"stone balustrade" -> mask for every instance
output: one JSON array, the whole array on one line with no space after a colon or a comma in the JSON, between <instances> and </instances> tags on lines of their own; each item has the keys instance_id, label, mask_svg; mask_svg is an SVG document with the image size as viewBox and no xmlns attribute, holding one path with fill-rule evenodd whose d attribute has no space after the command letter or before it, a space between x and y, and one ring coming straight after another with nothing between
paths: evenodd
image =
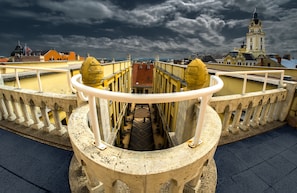
<instances>
[{"instance_id":1,"label":"stone balustrade","mask_svg":"<svg viewBox=\"0 0 297 193\"><path fill-rule=\"evenodd\" d=\"M81 75L79 74L73 77L71 81L74 88L83 95L82 99L88 99L88 105L82 106L76 109L72 114L69 121L68 130L74 153L78 163L86 175L88 190L93 193L105 192L107 193L116 192L155 193L160 192L164 193L197 192L201 191L203 187L213 187L206 192L214 192L216 183L216 172L204 172L204 167L209 167L208 163L212 162L215 150L220 137L221 129L221 123L218 115L207 103L213 94L223 87L223 83L219 77L212 76L210 87L182 92L149 94L135 94L97 89L86 85L81 82ZM97 109L96 105L98 100L111 100L116 102L142 104L146 103L151 104L156 104L191 100L195 100L195 105L199 108L191 108L183 113L189 116L195 115L190 125L193 125L193 134L190 139L182 142L173 147L166 149L151 151L133 151L119 148L107 142L105 137L109 132L103 124L97 124L108 118L102 113L97 113ZM200 185L206 181L201 179L206 176L210 173L214 174L214 176L207 186ZM105 105L100 103L99 110ZM73 190L73 192L80 192L80 190Z\"/></svg>"},{"instance_id":2,"label":"stone balustrade","mask_svg":"<svg viewBox=\"0 0 297 193\"><path fill-rule=\"evenodd\" d=\"M80 166L86 175L88 190L93 193L109 193L113 192L132 193L152 193L156 192L167 193L178 193L183 192L192 193L201 191L201 187L208 188L202 190L206 192L215 192L216 176L215 164L211 172L205 169L213 163L213 157L221 132L221 124L219 116L209 105L205 112L205 120L201 135L202 143L198 146L194 148L189 147L190 140L177 146L167 149L152 151L132 151L116 147L103 141L102 142L107 147L103 150L95 146L95 138L89 125L88 120L89 107L86 105L78 108L73 112L69 121L69 134L75 156ZM80 180L70 182L72 189ZM81 189L72 190L72 192L80 192ZM74 171L69 173L79 173ZM214 174L213 176L209 177L210 174ZM204 185L208 182L210 184Z\"/></svg>"},{"instance_id":3,"label":"stone balustrade","mask_svg":"<svg viewBox=\"0 0 297 193\"><path fill-rule=\"evenodd\" d=\"M296 88L296 84L288 82L286 88L279 88L270 90L241 94L212 97L209 104L212 106L221 117L222 121L222 131L221 144L232 142L269 130L273 129L285 123L286 118L288 114Z\"/></svg>"},{"instance_id":4,"label":"stone balustrade","mask_svg":"<svg viewBox=\"0 0 297 193\"><path fill-rule=\"evenodd\" d=\"M189 148L189 141L180 144L172 148L148 152L136 152L118 148L106 142L101 142L107 147L103 150L98 149L94 143L94 136L89 126L88 117L89 107L85 105L78 108L76 95L55 94L16 88L2 85L0 89L0 124L2 128L6 128L41 141L62 147L71 148L69 135L72 141L72 147L79 165L87 176L88 182L87 186L90 192L111 192L197 192L204 182L203 180L209 172L203 172L213 161L213 157L219 138L221 144L239 140L264 131L275 128L280 124L284 124L289 111L292 110L292 101L296 93L296 83L286 81L286 87L270 90L234 95L212 97L209 101L204 118L204 122L201 137L202 143L194 148ZM66 123L62 123L61 115L65 118ZM214 192L214 187L207 192Z\"/></svg>"},{"instance_id":5,"label":"stone balustrade","mask_svg":"<svg viewBox=\"0 0 297 193\"><path fill-rule=\"evenodd\" d=\"M77 107L77 99L76 95L71 95L50 93L46 93L30 90L16 88L8 86L1 86L0 91L0 99L1 127L7 127L12 130L37 139L43 141L64 147L69 148L69 141L67 129L67 122L72 110ZM62 124L63 119L65 119L66 123Z\"/></svg>"}]
</instances>

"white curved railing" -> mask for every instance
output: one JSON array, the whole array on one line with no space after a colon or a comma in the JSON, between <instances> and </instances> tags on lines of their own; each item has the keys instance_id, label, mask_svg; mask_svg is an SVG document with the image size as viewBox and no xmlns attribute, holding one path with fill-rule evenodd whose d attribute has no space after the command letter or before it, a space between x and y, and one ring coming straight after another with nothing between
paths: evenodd
<instances>
[{"instance_id":1,"label":"white curved railing","mask_svg":"<svg viewBox=\"0 0 297 193\"><path fill-rule=\"evenodd\" d=\"M167 93L147 94L136 94L117 92L103 90L87 86L82 83L81 78L81 74L76 74L78 75L73 76L71 80L72 85L77 91L79 95L84 100L89 100L90 116L91 124L94 128L93 131L95 139L95 143L98 148L103 150L107 147L101 142L101 139L98 122L97 115L95 97L99 98L111 100L119 102L136 103L147 103L151 104L162 103L175 102L193 99L200 99L200 108L198 116L194 139L192 143L188 145L193 148L201 143L200 138L204 117L205 111L209 100L214 93L220 90L223 86L223 82L220 78L215 76L211 76L210 87L204 88L198 90L194 90L182 92Z\"/></svg>"},{"instance_id":2,"label":"white curved railing","mask_svg":"<svg viewBox=\"0 0 297 193\"><path fill-rule=\"evenodd\" d=\"M68 85L72 92L74 92L75 91L71 85L71 74L69 69L62 69L52 68L38 67L20 66L7 65L1 66L0 64L0 70L1 68L6 69L13 69L17 85L17 88L21 88L20 80L19 75L19 69L26 70L34 72L36 72L37 82L38 80L38 86L39 92L43 92L42 83L40 73L43 72L53 72L62 73L66 73L67 77L67 81ZM24 72L23 70L22 72ZM1 77L1 73L0 75Z\"/></svg>"},{"instance_id":3,"label":"white curved railing","mask_svg":"<svg viewBox=\"0 0 297 193\"><path fill-rule=\"evenodd\" d=\"M282 88L286 86L285 85L283 81L284 77L284 70L260 70L256 71L231 71L233 72L222 71L216 72L215 76L238 76L243 79L242 93L240 94L246 94L246 90L247 82L248 79L251 79L251 76L250 78L247 76L259 74L263 75L264 73L264 78L260 77L253 77L259 80L260 79L262 79L263 83L263 86L262 91L265 92L268 81L268 75L271 74L280 74L280 78L278 84L278 86Z\"/></svg>"}]
</instances>

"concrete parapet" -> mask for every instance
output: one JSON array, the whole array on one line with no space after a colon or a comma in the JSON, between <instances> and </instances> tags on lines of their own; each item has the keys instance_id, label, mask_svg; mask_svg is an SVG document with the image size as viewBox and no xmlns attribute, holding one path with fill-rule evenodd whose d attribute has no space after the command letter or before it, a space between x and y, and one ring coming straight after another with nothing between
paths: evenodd
<instances>
[{"instance_id":1,"label":"concrete parapet","mask_svg":"<svg viewBox=\"0 0 297 193\"><path fill-rule=\"evenodd\" d=\"M106 193L113 192L135 192L139 193L144 192L150 193L157 192L181 192L186 189L192 192L201 192L201 188L206 186L201 186L203 177L205 176L204 169L212 161L221 133L221 122L216 112L211 108L207 106L206 117L201 136L203 143L193 149L188 146L189 141L168 149L152 151L143 151L141 152L122 149L103 142L107 147L104 151L95 147L94 142L94 137L88 125L87 116L89 110L87 106L83 106L76 109L72 114L69 121L68 129L70 138L75 156L79 164L84 170L88 179L87 186L90 192L93 183L94 187L103 182L104 190ZM207 192L215 192L216 174L209 182L213 188ZM70 179L73 179L70 175Z\"/></svg>"}]
</instances>

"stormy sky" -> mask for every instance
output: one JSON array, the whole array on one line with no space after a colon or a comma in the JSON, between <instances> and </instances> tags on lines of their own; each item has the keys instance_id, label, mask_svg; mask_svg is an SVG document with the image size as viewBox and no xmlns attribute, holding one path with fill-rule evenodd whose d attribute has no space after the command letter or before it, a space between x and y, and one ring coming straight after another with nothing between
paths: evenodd
<instances>
[{"instance_id":1,"label":"stormy sky","mask_svg":"<svg viewBox=\"0 0 297 193\"><path fill-rule=\"evenodd\" d=\"M267 53L291 54L295 59L297 55L297 35L296 31L297 21L297 0L291 0L181 0L38 0L0 0L0 16L0 55L9 56L19 40L24 47L25 44L33 50L42 50L55 49L59 51L74 51L83 56L89 54L97 57L118 58L125 57L130 53L133 58L146 57L153 57L157 55L161 57L179 58L186 57L194 53L202 54L223 55L235 47L239 47L245 39L249 22L255 9L263 23L263 28L266 35L266 49Z\"/></svg>"}]
</instances>

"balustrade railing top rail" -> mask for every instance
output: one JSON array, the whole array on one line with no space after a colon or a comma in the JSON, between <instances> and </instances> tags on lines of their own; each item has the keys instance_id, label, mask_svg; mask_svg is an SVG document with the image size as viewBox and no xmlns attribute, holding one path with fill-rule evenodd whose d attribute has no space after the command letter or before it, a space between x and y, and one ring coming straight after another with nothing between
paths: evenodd
<instances>
[{"instance_id":1,"label":"balustrade railing top rail","mask_svg":"<svg viewBox=\"0 0 297 193\"><path fill-rule=\"evenodd\" d=\"M21 88L20 80L19 75L20 72L18 71L19 69L36 72L37 79L38 83L39 92L43 92L42 83L40 76L40 73L43 72L51 72L62 73L66 73L67 77L67 81L68 85L72 92L76 91L72 88L71 81L71 74L69 69L48 68L42 67L38 67L20 66L15 66L9 65L1 66L0 64L0 68L13 69L14 69L14 73L17 84L17 88ZM0 76L1 78L1 73ZM22 72L24 72L23 70Z\"/></svg>"},{"instance_id":2,"label":"balustrade railing top rail","mask_svg":"<svg viewBox=\"0 0 297 193\"><path fill-rule=\"evenodd\" d=\"M73 86L84 100L89 100L90 116L91 123L95 139L96 146L100 149L106 149L105 145L101 141L99 127L98 123L95 98L96 97L109 100L113 100L118 102L137 103L148 103L152 104L161 103L175 102L193 99L200 99L200 109L197 122L195 134L193 142L188 146L194 147L200 144L200 136L202 128L205 111L207 104L213 93L219 91L223 86L223 82L220 78L215 76L211 76L210 87L204 88L198 90L194 90L181 92L168 93L146 94L137 94L127 93L115 92L93 88L88 86L84 85L81 80L81 74L76 74L78 75L73 76L71 80Z\"/></svg>"},{"instance_id":3,"label":"balustrade railing top rail","mask_svg":"<svg viewBox=\"0 0 297 193\"><path fill-rule=\"evenodd\" d=\"M266 70L262 71L234 71L230 72L220 71L215 73L216 76L231 76L238 75L239 77L244 79L243 85L242 88L242 94L245 94L246 92L246 87L247 81L249 78L248 76L260 74L264 74L263 85L262 91L264 92L266 90L266 86L268 81L269 76L268 78L269 73L270 74L280 74L279 84L279 87L285 87L285 85L283 81L284 75L284 70Z\"/></svg>"}]
</instances>

